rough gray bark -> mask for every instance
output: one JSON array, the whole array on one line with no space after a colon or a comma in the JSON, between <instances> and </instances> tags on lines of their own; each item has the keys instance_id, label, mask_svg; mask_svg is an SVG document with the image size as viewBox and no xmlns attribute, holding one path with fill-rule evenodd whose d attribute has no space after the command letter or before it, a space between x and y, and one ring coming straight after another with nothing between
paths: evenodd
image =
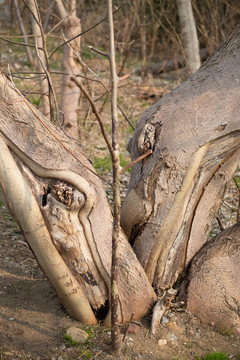
<instances>
[{"instance_id":1,"label":"rough gray bark","mask_svg":"<svg viewBox=\"0 0 240 360\"><path fill-rule=\"evenodd\" d=\"M240 223L237 224L218 235L210 242L205 245L195 257L190 268L188 280L189 284L187 290L187 306L190 311L200 319L205 324L209 324L216 327L221 331L227 333L233 332L240 336L240 283L239 279L240 267Z\"/></svg>"},{"instance_id":2,"label":"rough gray bark","mask_svg":"<svg viewBox=\"0 0 240 360\"><path fill-rule=\"evenodd\" d=\"M5 75L1 73L0 80L0 100L1 170L0 181L2 192L40 265L52 284L70 315L86 323L95 323L98 310L102 308L107 312L110 293L112 222L111 211L103 188L99 178L90 171L94 170L91 165L81 153L78 147L70 143L67 137L59 131L21 96ZM120 232L119 275L119 300L120 304L119 321L124 322L129 321L134 311L134 319L139 319L149 312L156 298L153 290L141 266L122 232ZM14 187L21 195L14 204L12 193ZM6 155L11 159L11 165L6 165L8 161L1 158ZM81 163L68 152L65 147L71 150ZM109 323L110 312L106 317L105 323ZM10 172L13 167L17 170L12 176ZM53 133L61 140L62 144L57 141ZM13 182L9 185L10 175ZM38 230L42 235L38 236Z\"/></svg>"},{"instance_id":3,"label":"rough gray bark","mask_svg":"<svg viewBox=\"0 0 240 360\"><path fill-rule=\"evenodd\" d=\"M238 101L240 92L239 82L240 74L239 61L240 45L240 30L238 25L226 43L221 46L217 52L206 61L202 67L183 84L165 96L158 102L146 111L138 122L134 136L128 145L133 160L150 148L154 149L153 153L143 161L135 165L132 169L128 195L122 207L122 226L129 239L133 244L133 248L149 279L155 288L165 289L171 287L185 269L191 259L207 240L211 225L221 202L226 184L231 178L239 162L240 152L240 106Z\"/></svg>"},{"instance_id":4,"label":"rough gray bark","mask_svg":"<svg viewBox=\"0 0 240 360\"><path fill-rule=\"evenodd\" d=\"M201 63L200 60L199 45L196 28L192 7L191 0L176 0L177 5L180 24L182 35L182 40L183 46L187 61L188 67L193 74L199 68Z\"/></svg>"}]
</instances>

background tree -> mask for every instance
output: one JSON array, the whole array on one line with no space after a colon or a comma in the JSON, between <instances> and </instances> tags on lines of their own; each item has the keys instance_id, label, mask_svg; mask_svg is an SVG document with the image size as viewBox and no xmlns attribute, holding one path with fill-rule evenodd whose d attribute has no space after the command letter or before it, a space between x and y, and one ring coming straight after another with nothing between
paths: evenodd
<instances>
[{"instance_id":1,"label":"background tree","mask_svg":"<svg viewBox=\"0 0 240 360\"><path fill-rule=\"evenodd\" d=\"M77 37L76 39L64 45L64 51L62 61L62 85L60 105L60 109L64 116L64 127L70 136L77 138L79 137L78 112L80 97L80 88L71 80L71 76L78 75L81 73L82 69L80 62L81 38ZM69 4L69 9L68 11L61 0L57 0L56 5L57 11L60 17L63 21L63 34L66 41L71 39L81 33L81 24L79 19L76 14L76 10L77 4L75 0L71 0Z\"/></svg>"},{"instance_id":2,"label":"background tree","mask_svg":"<svg viewBox=\"0 0 240 360\"><path fill-rule=\"evenodd\" d=\"M27 4L29 9L31 13L31 20L32 30L34 37L36 52L35 64L37 72L42 73L49 70L48 67L48 61L46 51L46 46L45 37L43 31L42 23L37 3L35 0L27 0ZM49 82L47 78L43 74L43 77L40 82L41 95L43 107L43 114L49 117L50 113L50 105L49 101L51 101L50 96L50 91L51 91Z\"/></svg>"},{"instance_id":3,"label":"background tree","mask_svg":"<svg viewBox=\"0 0 240 360\"><path fill-rule=\"evenodd\" d=\"M183 46L184 50L187 60L188 67L190 68L191 73L193 73L199 68L201 63L200 58L198 38L196 28L194 17L190 0L176 0L182 35Z\"/></svg>"}]
</instances>

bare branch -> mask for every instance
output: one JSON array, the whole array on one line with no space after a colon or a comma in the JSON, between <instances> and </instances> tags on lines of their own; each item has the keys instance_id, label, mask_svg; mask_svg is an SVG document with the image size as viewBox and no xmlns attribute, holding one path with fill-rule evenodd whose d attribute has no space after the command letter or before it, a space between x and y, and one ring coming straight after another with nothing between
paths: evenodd
<instances>
[{"instance_id":1,"label":"bare branch","mask_svg":"<svg viewBox=\"0 0 240 360\"><path fill-rule=\"evenodd\" d=\"M82 83L74 76L72 76L71 79L81 90L89 102L96 117L99 123L101 130L103 136L109 150L111 155L113 153L113 149L110 141L106 132L101 116L98 111L92 98L87 91Z\"/></svg>"},{"instance_id":2,"label":"bare branch","mask_svg":"<svg viewBox=\"0 0 240 360\"><path fill-rule=\"evenodd\" d=\"M0 40L2 40L9 43L16 45L27 46L27 47L31 47L35 48L35 45L34 45L27 43L21 43L9 40L5 38L1 37L0 36ZM38 47L38 49L43 51L43 48L42 47Z\"/></svg>"},{"instance_id":3,"label":"bare branch","mask_svg":"<svg viewBox=\"0 0 240 360\"><path fill-rule=\"evenodd\" d=\"M74 8L75 9L73 9L67 13L67 15L62 19L54 26L52 28L46 35L47 38L57 27L58 27L69 18L74 11L78 8L81 3L80 1Z\"/></svg>"},{"instance_id":4,"label":"bare branch","mask_svg":"<svg viewBox=\"0 0 240 360\"><path fill-rule=\"evenodd\" d=\"M26 44L28 44L28 38L25 29L22 19L18 3L18 0L14 0L14 4L15 6L18 19L23 36ZM33 58L31 51L27 45L26 48L27 55L31 65L35 64L34 63Z\"/></svg>"},{"instance_id":5,"label":"bare branch","mask_svg":"<svg viewBox=\"0 0 240 360\"><path fill-rule=\"evenodd\" d=\"M137 163L141 161L148 156L152 154L152 150L150 148L147 152L136 159L128 164L124 167L122 168L121 173L122 174L129 168L133 166Z\"/></svg>"},{"instance_id":6,"label":"bare branch","mask_svg":"<svg viewBox=\"0 0 240 360\"><path fill-rule=\"evenodd\" d=\"M49 59L54 55L56 51L58 51L61 47L70 42L90 31L99 25L103 22L109 18L107 17L105 17L105 18L101 20L97 23L88 29L84 31L70 39L66 41L60 45L49 55ZM114 14L120 10L123 6L127 5L127 3L125 3L119 7L115 10L113 14Z\"/></svg>"},{"instance_id":7,"label":"bare branch","mask_svg":"<svg viewBox=\"0 0 240 360\"><path fill-rule=\"evenodd\" d=\"M109 54L93 47L94 46L88 46L89 49L97 53L98 54L99 54L108 58L109 58Z\"/></svg>"}]
</instances>

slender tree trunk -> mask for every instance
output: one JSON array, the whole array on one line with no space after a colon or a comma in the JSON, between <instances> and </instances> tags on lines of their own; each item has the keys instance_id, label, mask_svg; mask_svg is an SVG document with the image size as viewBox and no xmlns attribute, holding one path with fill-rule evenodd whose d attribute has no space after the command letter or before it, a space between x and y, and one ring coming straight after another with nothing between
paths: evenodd
<instances>
[{"instance_id":1,"label":"slender tree trunk","mask_svg":"<svg viewBox=\"0 0 240 360\"><path fill-rule=\"evenodd\" d=\"M188 66L192 74L199 68L201 63L200 60L199 44L197 34L195 22L191 2L191 0L176 0L178 11L179 18L181 29L183 46L187 61Z\"/></svg>"},{"instance_id":2,"label":"slender tree trunk","mask_svg":"<svg viewBox=\"0 0 240 360\"><path fill-rule=\"evenodd\" d=\"M64 127L68 134L73 137L77 138L79 137L78 114L80 91L79 87L71 80L71 76L78 75L81 71L81 67L76 54L80 54L80 50L81 44L80 37L79 37L64 46L64 51L62 61L62 70L63 74L62 79L62 84L60 108L64 115ZM81 26L80 19L76 15L76 11L73 11L69 17L68 12L63 4L62 0L56 0L56 4L58 13L61 18L66 20L64 24L63 30L66 41L81 33ZM74 10L76 3L76 1L71 1L71 9Z\"/></svg>"},{"instance_id":3,"label":"slender tree trunk","mask_svg":"<svg viewBox=\"0 0 240 360\"><path fill-rule=\"evenodd\" d=\"M15 6L18 19L21 30L24 37L24 40L27 45L28 43L28 39L22 19L18 3L18 0L14 0L14 4ZM33 65L34 67L34 63L32 53L30 49L30 47L26 46L26 50L29 61L32 67Z\"/></svg>"},{"instance_id":4,"label":"slender tree trunk","mask_svg":"<svg viewBox=\"0 0 240 360\"><path fill-rule=\"evenodd\" d=\"M37 72L44 72L44 70L42 64L46 67L46 55L42 49L44 48L44 42L40 27L41 20L39 17L35 2L34 0L27 0L28 5L32 13L31 18L32 30L35 37L35 43L37 48L42 48L38 50L39 58L36 55L36 60L35 64ZM43 114L47 116L51 115L50 114L49 95L49 86L48 81L47 79L43 79L40 84L40 87L42 96Z\"/></svg>"}]
</instances>

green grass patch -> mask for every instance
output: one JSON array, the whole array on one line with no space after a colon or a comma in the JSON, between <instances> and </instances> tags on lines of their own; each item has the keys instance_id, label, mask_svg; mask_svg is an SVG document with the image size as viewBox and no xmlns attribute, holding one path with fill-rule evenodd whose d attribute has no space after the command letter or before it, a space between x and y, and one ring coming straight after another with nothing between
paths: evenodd
<instances>
[{"instance_id":1,"label":"green grass patch","mask_svg":"<svg viewBox=\"0 0 240 360\"><path fill-rule=\"evenodd\" d=\"M225 353L221 352L215 352L213 353L209 353L204 357L198 357L197 360L227 360L227 355Z\"/></svg>"},{"instance_id":2,"label":"green grass patch","mask_svg":"<svg viewBox=\"0 0 240 360\"><path fill-rule=\"evenodd\" d=\"M92 162L95 169L98 173L109 172L111 172L112 168L112 161L110 156L106 156L108 157L102 157L94 158ZM126 166L129 162L129 161L124 155L120 154L120 163L121 167L122 167ZM130 169L127 169L128 172L130 172Z\"/></svg>"},{"instance_id":3,"label":"green grass patch","mask_svg":"<svg viewBox=\"0 0 240 360\"><path fill-rule=\"evenodd\" d=\"M78 346L81 344L77 341L72 339L71 335L65 333L64 335L64 339L67 343L68 345L72 347L74 346Z\"/></svg>"}]
</instances>

